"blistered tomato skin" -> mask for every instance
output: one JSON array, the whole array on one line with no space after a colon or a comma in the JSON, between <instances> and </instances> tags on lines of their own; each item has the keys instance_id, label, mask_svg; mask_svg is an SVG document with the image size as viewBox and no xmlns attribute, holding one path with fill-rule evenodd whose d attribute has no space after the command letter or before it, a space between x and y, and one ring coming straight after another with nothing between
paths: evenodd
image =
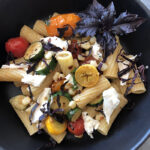
<instances>
[{"instance_id":1,"label":"blistered tomato skin","mask_svg":"<svg viewBox=\"0 0 150 150\"><path fill-rule=\"evenodd\" d=\"M68 124L68 128L69 132L77 136L79 136L83 134L85 130L84 127L84 122L81 116L79 119L78 119L74 122L69 122Z\"/></svg>"},{"instance_id":2,"label":"blistered tomato skin","mask_svg":"<svg viewBox=\"0 0 150 150\"><path fill-rule=\"evenodd\" d=\"M75 13L72 13L68 14L64 14L58 15L54 17L51 17L50 20L50 24L47 26L46 27L47 31L50 36L59 36L59 34L57 30L57 28L62 28L66 26L64 25L68 25L72 26L67 28L69 29L66 31L65 32L64 37L68 37L72 35L72 29L75 29L76 25L77 22L80 21L80 17L79 16L74 14Z\"/></svg>"},{"instance_id":3,"label":"blistered tomato skin","mask_svg":"<svg viewBox=\"0 0 150 150\"><path fill-rule=\"evenodd\" d=\"M13 55L15 57L20 58L18 57L23 57L25 53L25 52L29 45L28 40L27 42L24 38L20 37L15 37L17 38L10 38L5 44L5 48L8 54L10 51Z\"/></svg>"}]
</instances>

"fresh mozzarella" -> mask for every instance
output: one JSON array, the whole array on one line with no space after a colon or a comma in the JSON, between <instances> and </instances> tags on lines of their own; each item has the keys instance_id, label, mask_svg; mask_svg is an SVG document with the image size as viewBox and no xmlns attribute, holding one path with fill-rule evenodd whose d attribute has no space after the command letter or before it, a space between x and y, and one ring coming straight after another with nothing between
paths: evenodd
<instances>
[{"instance_id":1,"label":"fresh mozzarella","mask_svg":"<svg viewBox=\"0 0 150 150\"><path fill-rule=\"evenodd\" d=\"M46 51L44 57L47 61L48 60L52 58L52 56L56 53L52 51Z\"/></svg>"},{"instance_id":2,"label":"fresh mozzarella","mask_svg":"<svg viewBox=\"0 0 150 150\"><path fill-rule=\"evenodd\" d=\"M118 94L114 88L112 87L110 87L110 88L104 91L102 95L103 95L103 101L104 99L103 104L103 110L106 117L106 120L109 125L110 118L113 112L119 104L120 102L120 100L118 98Z\"/></svg>"},{"instance_id":3,"label":"fresh mozzarella","mask_svg":"<svg viewBox=\"0 0 150 150\"><path fill-rule=\"evenodd\" d=\"M24 83L32 85L36 87L39 87L45 79L47 77L44 75L34 75L28 74L24 74L22 80L20 80Z\"/></svg>"},{"instance_id":4,"label":"fresh mozzarella","mask_svg":"<svg viewBox=\"0 0 150 150\"><path fill-rule=\"evenodd\" d=\"M40 40L43 40L44 43L48 43L49 42L57 47L62 48L60 49L67 50L68 48L68 44L66 40L62 40L61 38L55 36L53 37L47 37Z\"/></svg>"},{"instance_id":5,"label":"fresh mozzarella","mask_svg":"<svg viewBox=\"0 0 150 150\"><path fill-rule=\"evenodd\" d=\"M101 48L100 46L96 41L92 48L92 55L96 60L100 60L98 59L102 57L102 53L100 52Z\"/></svg>"},{"instance_id":6,"label":"fresh mozzarella","mask_svg":"<svg viewBox=\"0 0 150 150\"><path fill-rule=\"evenodd\" d=\"M69 74L64 78L66 78L65 82L69 81L67 82L73 85L73 78L71 74Z\"/></svg>"},{"instance_id":7,"label":"fresh mozzarella","mask_svg":"<svg viewBox=\"0 0 150 150\"><path fill-rule=\"evenodd\" d=\"M39 120L40 116L44 115L42 114L44 113L40 110L43 109L47 110L47 105L49 97L51 93L51 88L45 88L41 94L39 96L37 100L37 102L39 105L36 109L33 115L32 119L32 123L37 123Z\"/></svg>"},{"instance_id":8,"label":"fresh mozzarella","mask_svg":"<svg viewBox=\"0 0 150 150\"><path fill-rule=\"evenodd\" d=\"M90 63L92 65L95 67L98 67L98 65L96 61L97 60L91 60Z\"/></svg>"},{"instance_id":9,"label":"fresh mozzarella","mask_svg":"<svg viewBox=\"0 0 150 150\"><path fill-rule=\"evenodd\" d=\"M82 112L82 116L84 121L84 126L85 130L90 137L93 138L94 138L92 134L94 131L95 130L97 130L100 124L99 121L94 119L90 116L89 116L87 112Z\"/></svg>"}]
</instances>

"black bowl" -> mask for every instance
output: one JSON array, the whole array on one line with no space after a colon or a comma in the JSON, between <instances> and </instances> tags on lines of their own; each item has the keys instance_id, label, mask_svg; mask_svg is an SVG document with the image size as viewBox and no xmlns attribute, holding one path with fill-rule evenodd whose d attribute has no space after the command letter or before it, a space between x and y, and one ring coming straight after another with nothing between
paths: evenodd
<instances>
[{"instance_id":1,"label":"black bowl","mask_svg":"<svg viewBox=\"0 0 150 150\"><path fill-rule=\"evenodd\" d=\"M147 93L140 95L132 95L128 98L131 99L135 102L134 110L130 110L124 109L118 117L112 127L107 137L101 135L95 132L95 139L91 140L86 134L83 139L76 139L69 135L66 138L60 145L56 146L56 150L76 150L74 149L95 150L99 149L108 150L121 150L136 149L146 138L150 132L150 118L149 120L150 112L150 98L149 91L150 89L147 82ZM48 16L54 12L74 12L82 10L92 1L90 0L54 0L56 1L44 0L0 0L0 64L4 63L6 59L6 54L4 48L4 44L8 38L18 36L20 29L24 24L31 25L36 19L43 18ZM46 136L37 134L31 137L28 134L26 130L8 102L9 98L18 94L20 90L14 87L13 84L7 83L0 83L0 123L0 150L35 150L40 146L48 141ZM136 13L143 17L147 18L147 22L138 29L138 31L122 38L122 42L131 53L135 54L141 52L143 53L141 63L148 65L150 64L150 50L149 52L150 44L150 18L144 9L140 5L136 0L120 0L116 1L114 0L115 5L118 13L119 12L127 10L132 13ZM99 1L105 5L106 5L111 1L101 0ZM147 75L147 81L150 82L150 76Z\"/></svg>"}]
</instances>

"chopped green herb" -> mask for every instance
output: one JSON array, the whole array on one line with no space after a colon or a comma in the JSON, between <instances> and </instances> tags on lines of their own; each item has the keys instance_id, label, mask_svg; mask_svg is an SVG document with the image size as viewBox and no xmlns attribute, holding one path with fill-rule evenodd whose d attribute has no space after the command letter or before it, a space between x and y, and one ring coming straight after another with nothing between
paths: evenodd
<instances>
[{"instance_id":1,"label":"chopped green herb","mask_svg":"<svg viewBox=\"0 0 150 150\"><path fill-rule=\"evenodd\" d=\"M77 69L76 67L72 72L73 80L73 90L74 90L78 89L77 82L75 78L75 73Z\"/></svg>"},{"instance_id":2,"label":"chopped green herb","mask_svg":"<svg viewBox=\"0 0 150 150\"><path fill-rule=\"evenodd\" d=\"M63 96L67 98L67 100L68 98L70 102L72 99L71 95L70 94L66 92L59 91L55 93L51 96L55 97L59 95L59 96Z\"/></svg>"}]
</instances>

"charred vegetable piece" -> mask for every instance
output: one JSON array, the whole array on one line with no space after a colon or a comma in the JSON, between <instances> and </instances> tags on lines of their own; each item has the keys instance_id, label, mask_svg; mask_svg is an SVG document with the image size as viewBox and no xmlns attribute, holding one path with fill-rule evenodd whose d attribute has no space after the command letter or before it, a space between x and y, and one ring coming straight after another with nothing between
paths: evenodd
<instances>
[{"instance_id":1,"label":"charred vegetable piece","mask_svg":"<svg viewBox=\"0 0 150 150\"><path fill-rule=\"evenodd\" d=\"M35 72L37 73L35 74L41 75L45 75L49 74L50 70L54 70L57 64L57 62L55 58L53 56L51 60L44 60L44 59L40 61L36 68Z\"/></svg>"},{"instance_id":2,"label":"charred vegetable piece","mask_svg":"<svg viewBox=\"0 0 150 150\"><path fill-rule=\"evenodd\" d=\"M81 109L77 108L70 110L67 114L68 120L72 122L75 122L81 115Z\"/></svg>"},{"instance_id":3,"label":"charred vegetable piece","mask_svg":"<svg viewBox=\"0 0 150 150\"><path fill-rule=\"evenodd\" d=\"M61 87L64 83L64 80L58 80L60 81L53 82L51 86L52 93L54 93L60 91Z\"/></svg>"},{"instance_id":4,"label":"charred vegetable piece","mask_svg":"<svg viewBox=\"0 0 150 150\"><path fill-rule=\"evenodd\" d=\"M65 28L67 25L68 29L66 29L64 33L64 37L68 37L72 35L73 31L72 30L76 27L76 23L80 20L80 17L77 15L73 13L68 13L70 14L64 14L58 15L54 17L51 17L49 22L51 23L47 26L46 27L47 31L50 36L59 36L58 29L60 30L60 28Z\"/></svg>"},{"instance_id":5,"label":"charred vegetable piece","mask_svg":"<svg viewBox=\"0 0 150 150\"><path fill-rule=\"evenodd\" d=\"M75 135L79 136L83 134L85 130L84 127L84 122L82 118L81 117L77 120L75 121L77 122L69 122L68 124L68 128L69 132Z\"/></svg>"},{"instance_id":6,"label":"charred vegetable piece","mask_svg":"<svg viewBox=\"0 0 150 150\"><path fill-rule=\"evenodd\" d=\"M46 120L45 121L46 128L49 133L49 134L58 135L62 133L66 130L67 126L67 124L65 120L63 123L60 123L53 118L49 116L48 116Z\"/></svg>"},{"instance_id":7,"label":"charred vegetable piece","mask_svg":"<svg viewBox=\"0 0 150 150\"><path fill-rule=\"evenodd\" d=\"M99 96L99 97L95 99L95 100L88 104L89 106L93 106L93 107L97 106L102 105L103 101L103 97L101 96Z\"/></svg>"},{"instance_id":8,"label":"charred vegetable piece","mask_svg":"<svg viewBox=\"0 0 150 150\"><path fill-rule=\"evenodd\" d=\"M30 61L36 61L40 59L44 56L44 50L41 42L35 42L31 44L26 51L26 52L24 56L25 60Z\"/></svg>"},{"instance_id":9,"label":"charred vegetable piece","mask_svg":"<svg viewBox=\"0 0 150 150\"><path fill-rule=\"evenodd\" d=\"M70 108L69 107L69 101L66 97L62 96L60 96L58 100L59 102L57 102L57 97L54 97L53 103L51 105L51 109L56 110L56 109L60 108L64 110L64 113L67 113L68 112ZM59 107L59 103L60 103L60 107Z\"/></svg>"}]
</instances>

